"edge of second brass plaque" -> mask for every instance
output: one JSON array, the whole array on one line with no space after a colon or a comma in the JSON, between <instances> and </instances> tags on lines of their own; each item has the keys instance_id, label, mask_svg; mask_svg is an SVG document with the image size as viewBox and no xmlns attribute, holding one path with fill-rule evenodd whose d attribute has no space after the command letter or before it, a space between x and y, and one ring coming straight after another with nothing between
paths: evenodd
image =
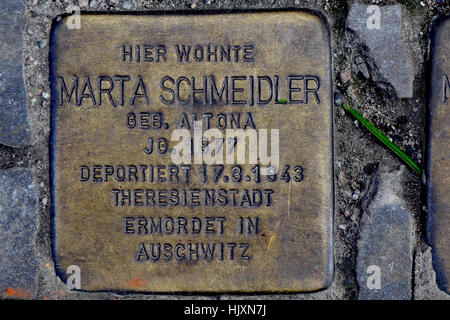
<instances>
[{"instance_id":1,"label":"edge of second brass plaque","mask_svg":"<svg viewBox=\"0 0 450 320\"><path fill-rule=\"evenodd\" d=\"M446 53L446 60L442 61L444 57L438 57L443 51L442 47L444 39L442 33L450 34L450 17L446 16L439 16L433 19L429 29L429 54L428 81L427 86L429 89L427 105L426 128L426 142L427 142L425 163L426 173L426 203L427 207L426 230L427 243L432 247L432 254L433 266L436 273L436 281L439 288L445 292L450 293L450 247L444 245L442 239L448 238L448 231L441 228L446 214L448 220L448 200L443 198L443 187L445 183L448 161L440 151L433 151L433 139L438 140L440 135L434 135L436 120L441 129L445 120L438 116L438 109L443 106L444 102L440 100L442 79L439 77L446 73L445 67L450 68L450 55ZM442 173L437 172L436 166L438 161L443 168ZM443 31L445 27L449 31ZM436 144L440 141L434 141Z\"/></svg>"}]
</instances>

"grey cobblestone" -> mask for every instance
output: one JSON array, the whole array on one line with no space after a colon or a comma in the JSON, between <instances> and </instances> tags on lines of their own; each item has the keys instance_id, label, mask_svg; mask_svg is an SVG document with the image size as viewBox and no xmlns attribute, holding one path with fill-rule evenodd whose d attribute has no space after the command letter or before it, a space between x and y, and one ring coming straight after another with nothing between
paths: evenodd
<instances>
[{"instance_id":1,"label":"grey cobblestone","mask_svg":"<svg viewBox=\"0 0 450 320\"><path fill-rule=\"evenodd\" d=\"M37 265L35 241L37 226L37 199L33 177L31 170L20 168L12 168L5 170L0 170L0 241L1 245L0 250L0 294L5 298L31 298L36 294L37 284Z\"/></svg>"},{"instance_id":2,"label":"grey cobblestone","mask_svg":"<svg viewBox=\"0 0 450 320\"><path fill-rule=\"evenodd\" d=\"M25 16L26 0L2 0L0 3L0 107L0 143L12 147L21 147L30 144L30 136L26 103L26 97L23 73L23 43L25 23Z\"/></svg>"},{"instance_id":3,"label":"grey cobblestone","mask_svg":"<svg viewBox=\"0 0 450 320\"><path fill-rule=\"evenodd\" d=\"M411 214L404 208L404 204L399 195L401 191L401 180L402 171L389 172L383 168L375 178L372 188L375 188L373 198L366 200L369 202L368 206L363 212L361 238L358 242L358 254L356 264L356 270L359 287L359 293L358 298L364 300L410 300L412 295L412 268L413 236ZM369 287L367 284L368 278L374 271L368 269L371 266L377 266L380 270L380 288Z\"/></svg>"},{"instance_id":4,"label":"grey cobblestone","mask_svg":"<svg viewBox=\"0 0 450 320\"><path fill-rule=\"evenodd\" d=\"M407 48L406 48L402 33L403 22L402 7L399 5L375 6L379 9L380 24L378 29L374 24L370 30L368 26L372 20L370 17L376 13L370 9L368 5L357 3L353 3L350 8L349 14L347 20L347 28L354 32L363 45L368 48L368 54L374 59L374 70L371 72L376 72L380 75L372 75L375 81L380 82L387 82L391 84L400 98L411 98L413 94L413 74ZM364 69L363 73L366 78L369 78L369 72ZM359 67L363 63L357 63Z\"/></svg>"}]
</instances>

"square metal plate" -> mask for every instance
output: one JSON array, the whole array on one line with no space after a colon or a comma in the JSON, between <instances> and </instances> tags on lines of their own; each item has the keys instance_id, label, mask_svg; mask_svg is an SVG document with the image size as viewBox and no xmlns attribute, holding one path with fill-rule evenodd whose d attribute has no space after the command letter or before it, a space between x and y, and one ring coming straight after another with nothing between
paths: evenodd
<instances>
[{"instance_id":1,"label":"square metal plate","mask_svg":"<svg viewBox=\"0 0 450 320\"><path fill-rule=\"evenodd\" d=\"M283 11L221 14L103 15L81 15L79 29L69 16L54 25L51 40L52 125L51 155L54 243L54 254L59 275L66 281L68 266L75 265L81 268L81 290L115 290L161 292L283 292L312 291L326 288L333 278L333 247L332 224L334 195L333 190L332 89L329 33L327 25L321 17L309 12ZM259 151L256 161L212 163L196 161L180 163L173 157L177 150L178 140L172 142L175 129L191 134L195 146L194 119L204 132L214 129L225 137L236 128L257 132L258 143L247 142L246 147L256 146ZM263 175L268 166L261 153L262 133L267 133L269 153L276 141L276 131L279 135L279 165L275 175ZM232 147L219 151L232 152L238 141L223 139ZM203 140L203 152L212 145L205 145L217 140Z\"/></svg>"}]
</instances>

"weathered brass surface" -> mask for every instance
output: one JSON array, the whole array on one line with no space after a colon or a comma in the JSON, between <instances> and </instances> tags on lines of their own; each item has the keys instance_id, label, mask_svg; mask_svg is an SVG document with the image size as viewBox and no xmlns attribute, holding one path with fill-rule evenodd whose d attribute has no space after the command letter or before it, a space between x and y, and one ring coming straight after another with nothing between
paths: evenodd
<instances>
[{"instance_id":1,"label":"weathered brass surface","mask_svg":"<svg viewBox=\"0 0 450 320\"><path fill-rule=\"evenodd\" d=\"M434 24L431 36L431 68L430 91L429 108L430 114L429 118L428 171L427 181L428 185L427 195L428 211L428 237L433 253L433 262L437 275L437 281L440 287L450 293L450 173L450 124L450 114L449 110L450 100L450 19L439 20Z\"/></svg>"},{"instance_id":2,"label":"weathered brass surface","mask_svg":"<svg viewBox=\"0 0 450 320\"><path fill-rule=\"evenodd\" d=\"M52 120L52 161L54 252L58 272L63 279L67 279L66 268L72 264L81 267L81 290L123 290L161 292L283 292L319 290L328 286L333 276L332 212L333 206L331 69L328 28L322 19L309 12L265 12L257 13L183 15L82 15L80 29L67 29L65 18L53 27L51 46ZM233 128L279 129L280 168L274 181L269 181L273 176L258 175L256 164L224 164L224 168L192 163L190 170L174 164L170 150L179 142L170 140L176 126L193 131L192 113L203 121L203 129L207 129L207 122L222 133ZM191 48L189 61L178 62L177 46L181 53L183 46ZM152 151L148 139L153 137L154 147ZM168 149L160 138L168 139ZM260 169L266 166L259 161ZM207 181L203 174L206 167Z\"/></svg>"}]
</instances>

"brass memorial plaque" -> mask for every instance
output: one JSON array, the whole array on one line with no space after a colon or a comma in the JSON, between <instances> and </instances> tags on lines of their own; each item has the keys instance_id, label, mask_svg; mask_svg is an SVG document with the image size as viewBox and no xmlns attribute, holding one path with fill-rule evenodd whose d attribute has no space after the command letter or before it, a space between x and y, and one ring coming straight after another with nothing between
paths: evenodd
<instances>
[{"instance_id":1,"label":"brass memorial plaque","mask_svg":"<svg viewBox=\"0 0 450 320\"><path fill-rule=\"evenodd\" d=\"M54 250L57 271L64 281L68 278L67 268L73 264L81 269L81 290L115 290L161 292L285 292L318 290L329 286L333 276L333 244L332 229L333 197L331 68L329 35L326 23L315 14L302 12L257 12L248 13L182 15L81 15L79 28L67 28L70 18L64 18L54 26L51 39L52 133L51 137Z\"/></svg>"},{"instance_id":2,"label":"brass memorial plaque","mask_svg":"<svg viewBox=\"0 0 450 320\"><path fill-rule=\"evenodd\" d=\"M436 20L431 33L431 74L430 83L428 153L427 176L428 230L428 238L432 247L434 267L436 271L438 286L450 294L450 176L449 172L450 166L450 92L450 18Z\"/></svg>"}]
</instances>

